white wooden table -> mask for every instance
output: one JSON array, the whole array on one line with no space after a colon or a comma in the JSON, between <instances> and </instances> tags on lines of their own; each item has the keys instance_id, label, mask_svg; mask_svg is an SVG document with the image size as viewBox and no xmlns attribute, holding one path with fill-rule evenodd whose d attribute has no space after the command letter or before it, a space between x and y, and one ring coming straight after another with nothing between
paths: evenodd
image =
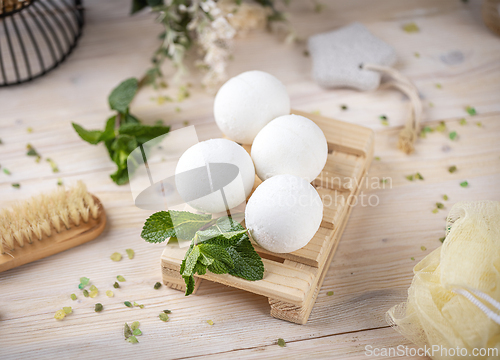
<instances>
[{"instance_id":1,"label":"white wooden table","mask_svg":"<svg viewBox=\"0 0 500 360\"><path fill-rule=\"evenodd\" d=\"M399 56L398 69L415 81L427 104L427 124L433 126L442 121L460 136L453 142L443 133L433 133L418 141L415 153L409 157L396 150L397 134L404 122L407 103L400 93L390 90L362 93L351 90L323 90L310 79L310 59L303 55L304 45L289 46L268 33L253 33L236 42L234 59L229 68L230 75L253 69L268 71L284 81L291 96L293 107L373 128L376 132L375 155L381 158L372 165L369 177L392 177L392 188L368 187L363 193L379 197L378 207L355 207L308 324L301 326L270 318L268 299L205 281L196 296L185 298L182 293L164 287L154 291L153 284L161 279L159 261L163 246L147 244L138 236L149 212L135 208L128 187L114 185L108 175L115 170L103 146L91 146L81 141L69 123L76 122L88 128L100 128L110 114L106 99L111 89L126 77L140 76L147 65L160 28L148 13L128 17L129 0L87 1L85 32L77 49L59 69L36 81L20 86L0 89L0 165L13 173L10 177L0 172L0 208L55 187L60 176L67 185L82 179L102 201L108 214L109 225L99 239L55 256L0 274L0 359L133 358L307 358L364 359L365 346L381 347L413 346L388 326L383 317L389 308L404 299L416 263L441 244L447 211L456 201L482 199L500 200L500 39L488 31L481 20L478 1L441 0L326 1L326 10L316 15L310 2L292 1L289 19L301 37L340 27L355 20L363 22L372 32L394 46ZM212 116L213 96L195 86L189 99L181 103L158 105L150 100L153 90L144 90L133 103L133 112L150 124L161 118L175 130L187 119L204 139L221 136ZM138 344L128 344L123 337L123 323L140 320L143 333ZM42 155L56 160L61 172L55 175L46 161L37 164L26 153L26 143L31 143ZM81 276L87 276L101 291L96 299L84 298L77 288ZM111 299L104 295L119 273L128 279ZM135 250L136 258L113 262L109 258L114 251L124 252L127 247ZM52 315L64 306L73 306L74 312L62 321L56 321ZM445 210L433 215L432 210L443 194L450 196ZM410 34L401 30L402 23L415 21L422 31ZM453 52L463 54L463 61L450 66L443 60ZM162 309L172 309L171 320L165 324L157 318ZM419 171L426 180L410 182L404 176ZM145 309L124 307L123 300L145 304ZM470 118L463 108L474 105L479 115ZM388 115L390 127L381 126L379 115ZM101 313L93 312L96 301L105 305ZM287 342L286 349L275 345L279 337ZM456 164L458 171L450 175L447 168ZM469 188L459 187L462 180L469 180ZM469 122L465 127L458 124L463 116ZM72 292L80 297L74 303L69 297ZM341 111L340 104L348 104L348 111ZM18 181L20 190L10 186Z\"/></svg>"}]
</instances>

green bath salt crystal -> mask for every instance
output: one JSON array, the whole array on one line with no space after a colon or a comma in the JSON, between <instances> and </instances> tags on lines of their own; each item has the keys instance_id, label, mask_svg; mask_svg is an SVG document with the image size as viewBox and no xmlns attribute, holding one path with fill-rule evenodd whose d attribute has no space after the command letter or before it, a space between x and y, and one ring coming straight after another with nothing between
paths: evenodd
<instances>
[{"instance_id":1,"label":"green bath salt crystal","mask_svg":"<svg viewBox=\"0 0 500 360\"><path fill-rule=\"evenodd\" d=\"M130 249L127 249L125 250L127 254L129 259L133 259L135 255L135 254L134 250Z\"/></svg>"},{"instance_id":2,"label":"green bath salt crystal","mask_svg":"<svg viewBox=\"0 0 500 360\"><path fill-rule=\"evenodd\" d=\"M121 260L122 259L122 255L120 253L116 252L112 254L110 258L113 261L117 262Z\"/></svg>"},{"instance_id":3,"label":"green bath salt crystal","mask_svg":"<svg viewBox=\"0 0 500 360\"><path fill-rule=\"evenodd\" d=\"M79 288L82 289L89 284L90 279L86 277L82 277L81 279L80 277L80 283Z\"/></svg>"},{"instance_id":4,"label":"green bath salt crystal","mask_svg":"<svg viewBox=\"0 0 500 360\"><path fill-rule=\"evenodd\" d=\"M70 296L73 301L77 300L77 297L74 293L70 295Z\"/></svg>"},{"instance_id":5,"label":"green bath salt crystal","mask_svg":"<svg viewBox=\"0 0 500 360\"><path fill-rule=\"evenodd\" d=\"M125 282L126 280L123 276L119 275L117 276L117 280L121 282Z\"/></svg>"},{"instance_id":6,"label":"green bath salt crystal","mask_svg":"<svg viewBox=\"0 0 500 360\"><path fill-rule=\"evenodd\" d=\"M132 331L128 324L126 323L125 322L124 329L124 335L126 339L132 335Z\"/></svg>"},{"instance_id":7,"label":"green bath salt crystal","mask_svg":"<svg viewBox=\"0 0 500 360\"><path fill-rule=\"evenodd\" d=\"M137 338L133 335L129 337L126 340L127 342L132 343L138 343L138 342Z\"/></svg>"},{"instance_id":8,"label":"green bath salt crystal","mask_svg":"<svg viewBox=\"0 0 500 360\"><path fill-rule=\"evenodd\" d=\"M165 313L163 312L159 314L160 321L161 320L165 322L169 321L169 316Z\"/></svg>"}]
</instances>

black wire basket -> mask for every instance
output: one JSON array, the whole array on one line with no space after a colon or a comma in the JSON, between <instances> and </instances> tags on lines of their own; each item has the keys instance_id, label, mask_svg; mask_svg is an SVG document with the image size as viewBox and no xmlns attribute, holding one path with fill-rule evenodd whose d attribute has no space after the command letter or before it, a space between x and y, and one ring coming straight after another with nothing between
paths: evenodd
<instances>
[{"instance_id":1,"label":"black wire basket","mask_svg":"<svg viewBox=\"0 0 500 360\"><path fill-rule=\"evenodd\" d=\"M19 84L33 80L45 74L60 65L74 49L81 35L84 22L83 8L80 0L0 0L0 87Z\"/></svg>"}]
</instances>

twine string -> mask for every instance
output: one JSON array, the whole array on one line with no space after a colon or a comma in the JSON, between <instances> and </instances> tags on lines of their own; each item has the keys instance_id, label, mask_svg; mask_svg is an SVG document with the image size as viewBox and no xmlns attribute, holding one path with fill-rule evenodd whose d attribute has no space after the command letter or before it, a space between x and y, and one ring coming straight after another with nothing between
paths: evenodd
<instances>
[{"instance_id":1,"label":"twine string","mask_svg":"<svg viewBox=\"0 0 500 360\"><path fill-rule=\"evenodd\" d=\"M388 76L391 80L381 85L381 88L387 88L392 87L397 89L406 95L410 99L409 114L404 127L399 135L398 148L407 154L414 152L414 145L418 135L421 123L423 119L423 106L419 96L418 90L411 80L398 71L390 67L367 63L360 66L363 69L375 71Z\"/></svg>"}]
</instances>

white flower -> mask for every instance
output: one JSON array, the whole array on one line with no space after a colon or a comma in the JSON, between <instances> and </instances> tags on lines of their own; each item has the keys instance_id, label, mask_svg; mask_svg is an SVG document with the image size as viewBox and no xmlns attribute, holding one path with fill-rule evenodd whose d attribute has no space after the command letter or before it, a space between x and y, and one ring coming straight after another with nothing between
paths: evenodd
<instances>
[{"instance_id":1,"label":"white flower","mask_svg":"<svg viewBox=\"0 0 500 360\"><path fill-rule=\"evenodd\" d=\"M244 33L244 34L251 30L264 28L267 22L267 18L272 12L271 8L252 3L242 2L241 5L237 5L234 0L221 0L217 3L219 7L225 15L232 27L238 31Z\"/></svg>"}]
</instances>

